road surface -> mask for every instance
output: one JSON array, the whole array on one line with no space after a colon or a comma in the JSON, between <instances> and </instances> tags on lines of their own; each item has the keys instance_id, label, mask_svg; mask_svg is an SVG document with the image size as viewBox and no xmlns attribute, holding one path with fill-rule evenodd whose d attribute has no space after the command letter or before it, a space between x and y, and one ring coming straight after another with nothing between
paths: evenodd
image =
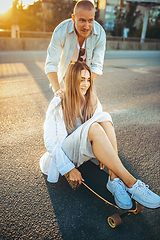
<instances>
[{"instance_id":1,"label":"road surface","mask_svg":"<svg viewBox=\"0 0 160 240\"><path fill-rule=\"evenodd\" d=\"M145 208L143 212L123 219L123 224L115 229L110 228L107 222L107 217L119 211L112 207L107 205L82 186L73 191L64 177L60 177L58 184L49 184L39 169L39 161L45 150L43 139L43 124L48 105L53 96L48 80L44 72L44 64L47 52L41 51L18 51L16 52L0 52L0 96L1 128L1 208L1 231L0 235L1 239L47 239L80 240L114 240L118 239L143 240L158 240L160 233L160 209L152 210ZM107 51L104 63L104 73L96 81L96 91L105 111L111 112L116 132L120 158L129 171L137 178L142 180L148 184L150 188L160 195L160 163L159 156L160 134L160 51Z\"/></svg>"}]
</instances>

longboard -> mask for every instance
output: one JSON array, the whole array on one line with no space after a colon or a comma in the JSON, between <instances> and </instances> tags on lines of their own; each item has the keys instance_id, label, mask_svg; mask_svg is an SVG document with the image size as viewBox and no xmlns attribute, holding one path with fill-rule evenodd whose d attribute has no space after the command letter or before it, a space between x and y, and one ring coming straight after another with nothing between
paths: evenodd
<instances>
[{"instance_id":1,"label":"longboard","mask_svg":"<svg viewBox=\"0 0 160 240\"><path fill-rule=\"evenodd\" d=\"M81 183L94 194L101 199L106 203L115 207L118 209L120 209L116 204L113 196L110 192L106 187L106 185L108 181L109 174L105 172L106 171L100 169L98 165L94 164L93 162L89 160L80 166L78 169L81 173L84 180L85 181ZM132 208L128 210L123 210L126 212L120 215L116 214L115 214L109 217L108 218L108 224L113 228L114 228L120 224L122 223L122 218L131 214L132 213L136 214L142 211L143 210L143 206L142 206L138 203L136 201L132 200L133 204Z\"/></svg>"}]
</instances>

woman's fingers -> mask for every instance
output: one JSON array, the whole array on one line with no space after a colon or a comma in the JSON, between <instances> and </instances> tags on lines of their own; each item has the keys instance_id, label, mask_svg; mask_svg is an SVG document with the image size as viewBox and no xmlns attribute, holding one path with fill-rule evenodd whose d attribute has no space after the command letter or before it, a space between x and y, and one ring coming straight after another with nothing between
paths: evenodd
<instances>
[{"instance_id":1,"label":"woman's fingers","mask_svg":"<svg viewBox=\"0 0 160 240\"><path fill-rule=\"evenodd\" d=\"M75 181L79 183L79 184L83 183L81 182L84 181L80 172L75 168L74 168L69 172L69 176L71 181Z\"/></svg>"},{"instance_id":2,"label":"woman's fingers","mask_svg":"<svg viewBox=\"0 0 160 240\"><path fill-rule=\"evenodd\" d=\"M100 162L99 165L100 169L103 170L105 166L104 164Z\"/></svg>"}]
</instances>

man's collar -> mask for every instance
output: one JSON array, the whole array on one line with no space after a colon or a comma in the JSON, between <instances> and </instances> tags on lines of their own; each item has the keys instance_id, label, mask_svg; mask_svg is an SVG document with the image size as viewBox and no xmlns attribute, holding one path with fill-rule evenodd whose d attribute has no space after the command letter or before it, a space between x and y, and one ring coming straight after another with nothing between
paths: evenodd
<instances>
[{"instance_id":1,"label":"man's collar","mask_svg":"<svg viewBox=\"0 0 160 240\"><path fill-rule=\"evenodd\" d=\"M95 20L94 21L94 22L92 30L93 34L98 35L99 34L97 30Z\"/></svg>"},{"instance_id":2,"label":"man's collar","mask_svg":"<svg viewBox=\"0 0 160 240\"><path fill-rule=\"evenodd\" d=\"M74 27L74 23L72 19L71 19L68 30L68 33L71 33L75 31Z\"/></svg>"},{"instance_id":3,"label":"man's collar","mask_svg":"<svg viewBox=\"0 0 160 240\"><path fill-rule=\"evenodd\" d=\"M68 33L70 33L75 32L76 34L76 32L74 27L74 23L72 19L68 29ZM96 29L95 22L95 20L93 26L91 33L90 32L90 36L91 36L95 34L96 35L98 35L98 33Z\"/></svg>"}]
</instances>

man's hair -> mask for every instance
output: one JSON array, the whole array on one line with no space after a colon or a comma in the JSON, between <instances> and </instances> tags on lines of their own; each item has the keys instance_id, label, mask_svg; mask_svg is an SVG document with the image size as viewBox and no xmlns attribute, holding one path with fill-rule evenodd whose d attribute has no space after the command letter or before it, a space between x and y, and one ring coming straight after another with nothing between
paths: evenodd
<instances>
[{"instance_id":1,"label":"man's hair","mask_svg":"<svg viewBox=\"0 0 160 240\"><path fill-rule=\"evenodd\" d=\"M95 8L94 7L93 3L89 0L81 0L77 2L74 8L73 14L74 13L75 15L76 10L80 8L82 8L86 10L90 11Z\"/></svg>"}]
</instances>

